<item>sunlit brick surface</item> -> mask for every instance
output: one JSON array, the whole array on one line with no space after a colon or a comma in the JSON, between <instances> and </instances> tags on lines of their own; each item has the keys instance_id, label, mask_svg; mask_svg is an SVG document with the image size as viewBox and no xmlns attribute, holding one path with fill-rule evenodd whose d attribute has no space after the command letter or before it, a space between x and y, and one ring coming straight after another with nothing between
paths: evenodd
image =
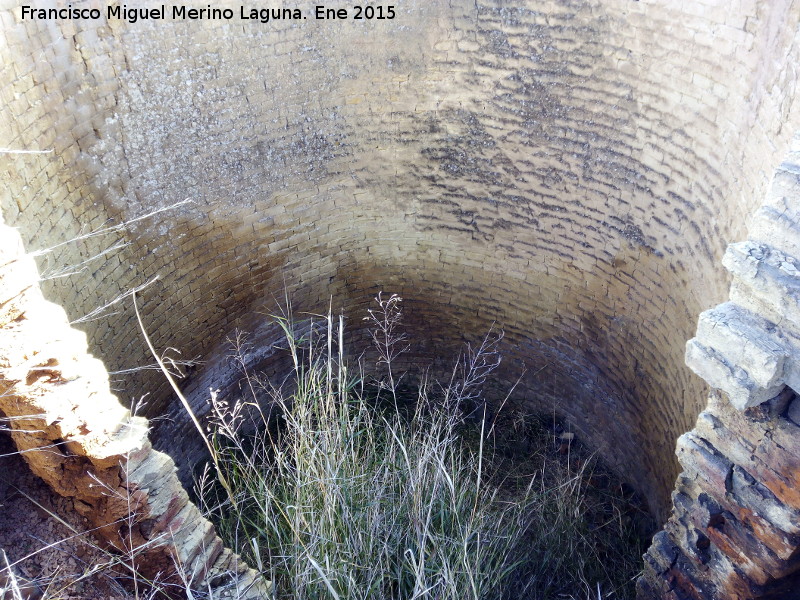
<instances>
[{"instance_id":1,"label":"sunlit brick surface","mask_svg":"<svg viewBox=\"0 0 800 600\"><path fill-rule=\"evenodd\" d=\"M795 98L799 11L787 0L690 2L603 0L514 3L418 0L401 3L392 22L314 22L258 22L20 23L18 7L3 11L0 136L8 148L53 150L51 154L2 155L1 206L7 223L19 228L29 249L44 248L190 198L193 202L134 223L127 230L63 245L39 260L44 273L70 265L80 272L46 281L45 290L74 320L158 275L159 280L140 294L153 343L208 361L187 384L200 411L210 382L226 386L225 339L237 326L256 327L255 311L272 310L287 288L296 310L345 310L355 342L364 338L361 318L372 296L381 289L402 294L413 343L410 364L453 355L463 339L477 339L496 321L506 332L503 390L528 366L514 398L534 411L559 412L664 515L677 472L675 440L691 427L706 398L702 384L683 364L684 344L694 333L698 314L726 298L728 279L719 262L727 243L746 238L748 218L759 206L770 177L800 123ZM197 455L192 432L158 374L116 375L120 398L130 401L148 393L147 416L173 415L155 430L156 445L169 450L176 435L185 443L169 452L185 468ZM83 324L93 350L113 372L149 363L128 299L111 307L103 317ZM118 239L129 244L84 265L80 263L113 246Z\"/></svg>"}]
</instances>

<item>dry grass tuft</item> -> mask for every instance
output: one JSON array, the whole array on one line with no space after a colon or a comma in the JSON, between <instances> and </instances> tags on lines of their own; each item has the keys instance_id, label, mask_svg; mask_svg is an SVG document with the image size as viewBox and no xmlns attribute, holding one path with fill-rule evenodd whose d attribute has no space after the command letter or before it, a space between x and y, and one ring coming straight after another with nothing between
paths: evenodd
<instances>
[{"instance_id":1,"label":"dry grass tuft","mask_svg":"<svg viewBox=\"0 0 800 600\"><path fill-rule=\"evenodd\" d=\"M212 394L211 438L225 489L215 483L215 474L207 469L199 484L199 496L224 538L274 581L276 598L309 599L359 599L620 598L629 597L644 549L629 520L625 503L604 490L590 490L590 482L601 474L589 456L558 456L551 448L554 433L538 427L542 444L511 465L508 450L515 442L500 436L484 418L465 418L463 407L481 405L481 386L499 364L498 344L502 335L491 331L477 348L467 348L446 385L423 382L409 399L407 388L401 393L392 363L408 343L401 331L400 297L377 297L378 307L368 314L378 352L381 378L349 370L345 356L343 322L327 315L301 332L289 314L275 318L283 329L294 367L293 377L279 387L250 373L244 373L252 397L231 403ZM242 434L253 418L259 426L255 435ZM245 350L238 338L239 364ZM268 404L257 400L267 394Z\"/></svg>"}]
</instances>

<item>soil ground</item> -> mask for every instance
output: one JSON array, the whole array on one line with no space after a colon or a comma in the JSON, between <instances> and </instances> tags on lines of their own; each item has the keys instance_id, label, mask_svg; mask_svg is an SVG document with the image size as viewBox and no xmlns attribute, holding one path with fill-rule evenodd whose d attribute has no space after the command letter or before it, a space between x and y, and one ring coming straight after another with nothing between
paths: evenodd
<instances>
[{"instance_id":1,"label":"soil ground","mask_svg":"<svg viewBox=\"0 0 800 600\"><path fill-rule=\"evenodd\" d=\"M106 567L111 556L99 548L98 542L86 532L87 526L83 518L74 511L70 500L60 497L30 471L26 463L16 451L7 433L0 433L0 550L4 551L18 583L26 589L23 597L34 600L45 594L50 598L69 600L126 600L130 597L121 583L123 574ZM0 551L0 599L15 598L10 592L9 568Z\"/></svg>"}]
</instances>

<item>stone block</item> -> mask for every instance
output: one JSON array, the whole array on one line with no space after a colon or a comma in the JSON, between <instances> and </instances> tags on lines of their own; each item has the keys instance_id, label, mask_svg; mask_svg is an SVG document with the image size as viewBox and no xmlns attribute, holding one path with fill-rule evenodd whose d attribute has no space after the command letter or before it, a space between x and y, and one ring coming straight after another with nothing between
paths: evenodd
<instances>
[{"instance_id":1,"label":"stone block","mask_svg":"<svg viewBox=\"0 0 800 600\"><path fill-rule=\"evenodd\" d=\"M800 335L800 262L792 257L766 244L752 241L730 244L723 258L723 264L744 287L754 296L782 318L781 326Z\"/></svg>"},{"instance_id":2,"label":"stone block","mask_svg":"<svg viewBox=\"0 0 800 600\"><path fill-rule=\"evenodd\" d=\"M773 397L783 388L783 383L779 382L768 388L763 388L750 378L746 371L738 366L730 364L722 355L713 348L709 348L699 343L695 338L686 343L685 363L696 373L713 387L724 391L732 404L740 410L759 405Z\"/></svg>"},{"instance_id":3,"label":"stone block","mask_svg":"<svg viewBox=\"0 0 800 600\"><path fill-rule=\"evenodd\" d=\"M691 431L678 438L676 453L685 471L692 473L708 482L714 488L724 490L728 488L733 465L726 457L722 455L706 441L698 437Z\"/></svg>"},{"instance_id":4,"label":"stone block","mask_svg":"<svg viewBox=\"0 0 800 600\"><path fill-rule=\"evenodd\" d=\"M702 313L699 318L696 340L700 344L713 349L724 358L725 362L736 368L744 370L747 374L748 378L760 387L774 389L776 385L782 385L784 378L784 363L792 351L788 344L782 339L776 325L732 303L728 302Z\"/></svg>"}]
</instances>

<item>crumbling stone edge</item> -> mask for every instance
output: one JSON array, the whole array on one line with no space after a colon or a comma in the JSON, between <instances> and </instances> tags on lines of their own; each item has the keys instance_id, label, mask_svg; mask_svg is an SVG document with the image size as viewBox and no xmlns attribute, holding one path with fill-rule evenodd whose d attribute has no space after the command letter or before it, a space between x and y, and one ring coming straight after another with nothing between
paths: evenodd
<instances>
[{"instance_id":1,"label":"crumbling stone edge","mask_svg":"<svg viewBox=\"0 0 800 600\"><path fill-rule=\"evenodd\" d=\"M39 274L33 258L26 254L17 231L3 224L0 216L0 410L6 419L17 448L35 473L61 495L72 499L76 510L86 518L96 537L127 556L127 562L146 578L158 578L165 586L180 590L186 586L207 593L211 587L215 598L253 599L267 597L271 585L222 543L213 526L190 500L177 477L175 464L169 456L153 449L148 439L148 421L127 411L109 390L108 375L103 363L89 354L84 334L71 327L63 308L45 300L39 286Z\"/></svg>"},{"instance_id":2,"label":"crumbling stone edge","mask_svg":"<svg viewBox=\"0 0 800 600\"><path fill-rule=\"evenodd\" d=\"M800 390L800 142L795 138L792 150L775 174L764 204L753 217L748 240L729 245L722 264L733 274L729 301L700 314L696 336L687 343L686 363L712 387L707 408L699 415L695 428L678 439L677 454L683 470L675 484L672 515L645 555L645 570L636 587L639 600L662 599L679 600L797 598L800 569L800 400L793 390Z\"/></svg>"}]
</instances>

